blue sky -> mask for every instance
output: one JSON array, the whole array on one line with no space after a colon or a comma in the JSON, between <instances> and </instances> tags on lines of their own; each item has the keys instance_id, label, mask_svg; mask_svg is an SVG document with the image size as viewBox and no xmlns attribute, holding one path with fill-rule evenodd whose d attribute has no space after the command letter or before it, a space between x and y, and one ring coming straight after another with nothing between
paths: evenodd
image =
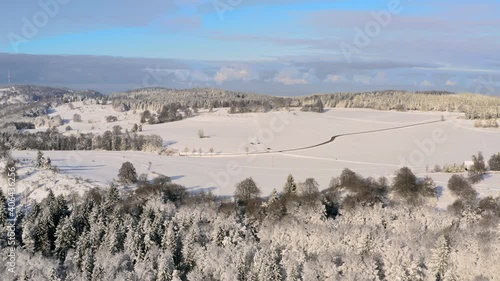
<instances>
[{"instance_id":1,"label":"blue sky","mask_svg":"<svg viewBox=\"0 0 500 281\"><path fill-rule=\"evenodd\" d=\"M488 0L469 1L389 0L384 1L258 0L109 0L105 1L49 0L19 1L1 1L0 8L4 12L0 20L0 85L5 72L11 71L12 82L71 86L79 88L93 87L106 92L149 86L158 86L184 88L193 87L211 87L285 95L293 95L320 92L358 91L388 89L465 91L500 95L500 2Z\"/></svg>"}]
</instances>

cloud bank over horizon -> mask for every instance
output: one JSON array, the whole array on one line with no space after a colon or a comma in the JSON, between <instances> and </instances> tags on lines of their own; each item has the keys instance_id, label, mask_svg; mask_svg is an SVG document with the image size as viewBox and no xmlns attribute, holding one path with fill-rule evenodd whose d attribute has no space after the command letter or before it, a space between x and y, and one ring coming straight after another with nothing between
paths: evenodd
<instances>
[{"instance_id":1,"label":"cloud bank over horizon","mask_svg":"<svg viewBox=\"0 0 500 281\"><path fill-rule=\"evenodd\" d=\"M468 1L393 0L365 2L356 1L254 0L186 0L106 1L40 0L36 2L1 2L0 7L5 12L0 21L0 84L7 84L7 73L11 72L11 83L57 85L80 89L92 88L106 93L153 86L177 88L214 87L232 90L282 95L297 95L321 92L365 91L387 89L424 90L444 90L458 92L478 92L491 95L500 95L500 18L500 3L492 0Z\"/></svg>"}]
</instances>

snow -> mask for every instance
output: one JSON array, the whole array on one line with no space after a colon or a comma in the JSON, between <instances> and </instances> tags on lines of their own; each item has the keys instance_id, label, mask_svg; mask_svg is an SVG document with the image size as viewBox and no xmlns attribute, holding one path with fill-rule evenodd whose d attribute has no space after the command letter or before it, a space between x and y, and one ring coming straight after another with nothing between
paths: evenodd
<instances>
[{"instance_id":1,"label":"snow","mask_svg":"<svg viewBox=\"0 0 500 281\"><path fill-rule=\"evenodd\" d=\"M391 176L399 167L408 166L420 177L430 175L440 186L445 187L451 174L429 173L436 164L461 164L479 151L483 152L485 159L500 151L500 130L474 128L472 121L460 119L460 114L433 112L401 112L360 109L340 109L334 108L322 114L294 110L263 113L229 114L227 109L215 109L213 113L203 111L197 116L176 122L153 125L144 125L143 134L159 134L170 148L177 149L183 154L184 148L188 148L187 156L169 156L130 151L122 152L86 151L65 152L51 151L44 152L63 173L106 184L115 178L122 163L128 161L133 163L139 174L146 173L152 178L154 173L167 175L177 183L185 185L190 191L209 190L218 195L232 195L236 183L248 177L253 177L266 196L274 189L281 190L288 174L292 173L299 182L309 177L315 178L323 189L327 187L331 178L339 175L344 168L348 168L366 177ZM75 130L101 132L111 129L116 124L128 129L139 120L139 113L113 111L110 105L86 105L74 103L75 109L71 110L67 105L59 106L53 114L71 120L74 113L80 113L83 123L70 122L59 128L69 125ZM434 121L438 122L391 130L339 137L333 142L316 148L282 153L278 151L313 145L329 140L334 135L357 133ZM475 187L481 195L500 195L500 174L493 174ZM443 192L437 205L443 207L454 200L443 187ZM14 152L15 157L35 158L36 152ZM104 117L108 115L118 116L119 122L106 123ZM199 138L198 132L201 128L208 138ZM264 152L269 149L274 152L252 155L253 152ZM201 148L202 152L193 154L191 150ZM210 148L214 148L215 154L208 153ZM147 171L150 161L152 170ZM442 115L446 121L440 122Z\"/></svg>"},{"instance_id":2,"label":"snow","mask_svg":"<svg viewBox=\"0 0 500 281\"><path fill-rule=\"evenodd\" d=\"M124 129L130 129L135 123L139 124L140 117L140 113L126 112L119 112L114 110L111 104L106 105L92 104L88 101L83 102L72 102L73 108L72 110L69 104L65 104L55 107L52 112L48 116L53 117L59 115L63 121L63 125L57 127L60 132L65 132L65 128L69 125L73 130L69 134L78 132L83 133L101 133L101 134L107 130L111 130L114 126L118 125ZM109 123L105 121L106 116L116 116L118 121ZM78 114L81 116L82 122L74 122L73 119L74 114ZM37 128L37 130L44 130L47 128ZM28 130L32 132L36 130Z\"/></svg>"},{"instance_id":3,"label":"snow","mask_svg":"<svg viewBox=\"0 0 500 281\"><path fill-rule=\"evenodd\" d=\"M47 196L50 190L52 190L55 196L62 195L66 196L73 194L81 196L87 191L94 188L103 188L104 184L97 182L93 182L87 179L85 180L77 176L69 174L55 172L51 170L41 169L35 168L31 160L27 158L22 157L16 170L18 177L15 188L17 193L21 195L21 200L23 204L28 204L32 200L40 202ZM7 194L7 186L6 179L0 179L3 192ZM6 165L5 163L1 163L0 166Z\"/></svg>"}]
</instances>

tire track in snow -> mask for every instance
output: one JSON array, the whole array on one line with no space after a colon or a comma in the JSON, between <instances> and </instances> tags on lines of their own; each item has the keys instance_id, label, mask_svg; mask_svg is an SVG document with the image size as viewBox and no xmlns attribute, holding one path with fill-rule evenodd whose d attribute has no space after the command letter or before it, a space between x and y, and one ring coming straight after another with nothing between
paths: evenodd
<instances>
[{"instance_id":1,"label":"tire track in snow","mask_svg":"<svg viewBox=\"0 0 500 281\"><path fill-rule=\"evenodd\" d=\"M350 133L341 134L332 136L329 140L313 145L304 147L288 149L278 150L270 150L262 152L242 153L233 153L210 155L206 155L192 156L194 157L225 157L246 156L265 155L276 154L280 154L284 153L291 152L301 151L318 147L326 145L334 142L337 138L342 137L375 133L403 129L413 127L426 125L445 121L438 120L436 121L430 121L399 126L388 128L365 131ZM180 155L183 156L191 157L190 155Z\"/></svg>"}]
</instances>

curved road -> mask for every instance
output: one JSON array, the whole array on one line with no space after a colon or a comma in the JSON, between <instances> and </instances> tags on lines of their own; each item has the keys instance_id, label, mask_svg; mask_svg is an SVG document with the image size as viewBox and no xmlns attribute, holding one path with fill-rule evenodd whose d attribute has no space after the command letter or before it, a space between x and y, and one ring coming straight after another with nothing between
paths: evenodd
<instances>
[{"instance_id":1,"label":"curved road","mask_svg":"<svg viewBox=\"0 0 500 281\"><path fill-rule=\"evenodd\" d=\"M223 154L216 154L212 156L206 156L206 157L229 156L242 156L257 155L275 153L280 153L300 151L318 147L334 142L337 138L341 137L357 135L372 133L387 131L419 126L425 125L442 122L444 122L440 120L435 121L430 121L419 123L388 128L366 131L350 133L336 135L331 137L329 140L321 143L309 146L297 148L288 149L280 150L271 150L260 152L245 153ZM189 156L187 155L179 154L182 156ZM200 157L199 155L195 157ZM205 156L200 156L203 157Z\"/></svg>"}]
</instances>

